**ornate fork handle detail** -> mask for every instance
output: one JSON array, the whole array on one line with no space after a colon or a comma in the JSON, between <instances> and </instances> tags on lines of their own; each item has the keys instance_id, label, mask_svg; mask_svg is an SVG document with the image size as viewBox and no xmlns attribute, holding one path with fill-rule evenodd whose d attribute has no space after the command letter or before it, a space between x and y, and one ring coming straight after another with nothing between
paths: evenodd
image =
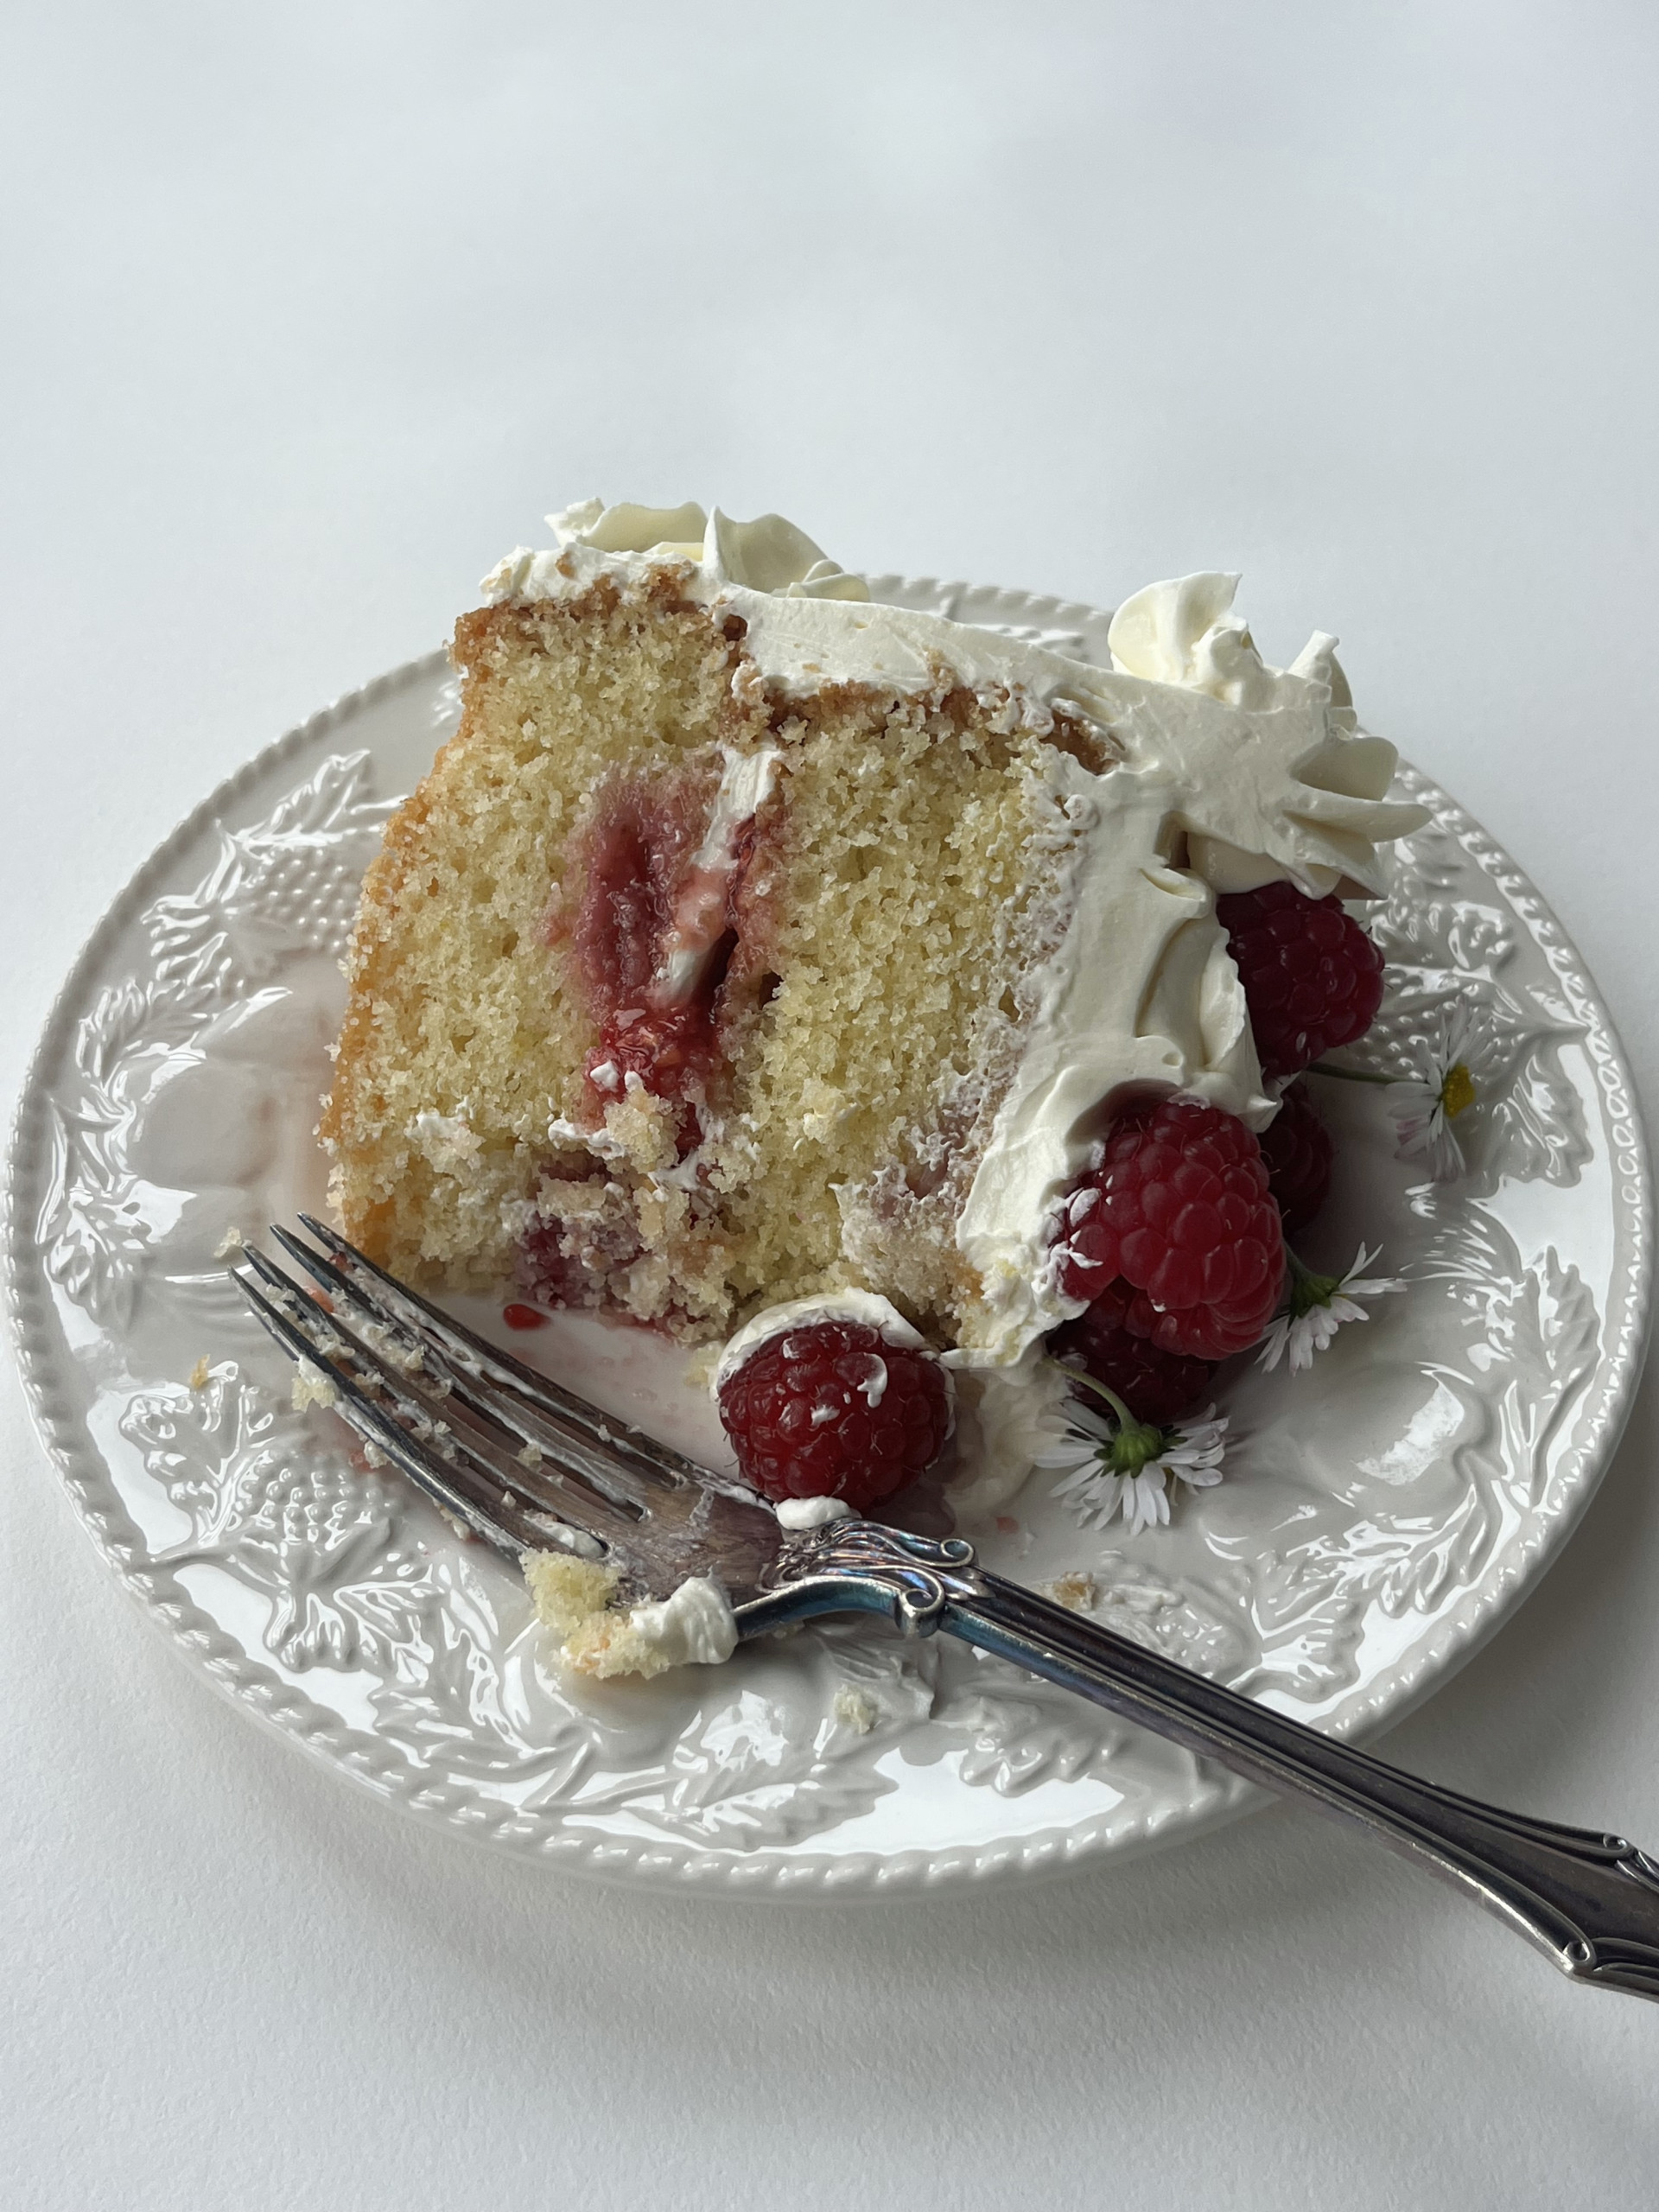
<instances>
[{"instance_id":1,"label":"ornate fork handle detail","mask_svg":"<svg viewBox=\"0 0 1659 2212\"><path fill-rule=\"evenodd\" d=\"M1624 1839L1509 1813L1408 1775L981 1568L965 1540L935 1541L864 1522L841 1522L791 1548L773 1591L738 1612L746 1636L817 1612L852 1609L885 1612L909 1633L944 1632L1067 1688L1276 1791L1303 1796L1327 1813L1360 1825L1392 1848L1457 1885L1535 1944L1572 1978L1659 1999L1659 1864Z\"/></svg>"}]
</instances>

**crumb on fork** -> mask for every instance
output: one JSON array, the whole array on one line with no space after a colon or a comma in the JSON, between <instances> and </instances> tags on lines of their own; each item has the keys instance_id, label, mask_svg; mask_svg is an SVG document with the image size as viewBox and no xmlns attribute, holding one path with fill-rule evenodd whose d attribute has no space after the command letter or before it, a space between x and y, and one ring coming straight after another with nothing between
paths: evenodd
<instances>
[{"instance_id":1,"label":"crumb on fork","mask_svg":"<svg viewBox=\"0 0 1659 2212\"><path fill-rule=\"evenodd\" d=\"M616 1569L564 1551L526 1551L522 1560L523 1573L540 1622L564 1643L594 1616L604 1612L614 1597L620 1578Z\"/></svg>"},{"instance_id":2,"label":"crumb on fork","mask_svg":"<svg viewBox=\"0 0 1659 2212\"><path fill-rule=\"evenodd\" d=\"M616 1568L562 1552L526 1552L522 1569L540 1621L558 1640L563 1658L578 1672L600 1679L630 1672L649 1676L665 1670L671 1662L645 1642L633 1624L632 1610L614 1604L620 1578Z\"/></svg>"},{"instance_id":3,"label":"crumb on fork","mask_svg":"<svg viewBox=\"0 0 1659 2212\"><path fill-rule=\"evenodd\" d=\"M648 1678L687 1663L719 1663L730 1656L737 1641L736 1626L723 1592L705 1578L691 1577L664 1603L620 1606L614 1602L620 1579L616 1568L559 1551L524 1553L522 1569L539 1619L559 1640L562 1657L575 1672L601 1679L626 1675Z\"/></svg>"},{"instance_id":4,"label":"crumb on fork","mask_svg":"<svg viewBox=\"0 0 1659 2212\"><path fill-rule=\"evenodd\" d=\"M302 1412L311 1407L331 1408L338 1403L340 1394L334 1382L310 1360L300 1359L290 1383L290 1400L294 1411Z\"/></svg>"}]
</instances>

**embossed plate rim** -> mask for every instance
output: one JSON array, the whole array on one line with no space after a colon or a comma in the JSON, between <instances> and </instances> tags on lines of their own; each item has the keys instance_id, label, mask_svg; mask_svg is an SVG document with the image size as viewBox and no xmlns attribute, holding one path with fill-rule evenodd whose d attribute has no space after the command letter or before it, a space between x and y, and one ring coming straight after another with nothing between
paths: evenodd
<instances>
[{"instance_id":1,"label":"embossed plate rim","mask_svg":"<svg viewBox=\"0 0 1659 2212\"><path fill-rule=\"evenodd\" d=\"M355 1732L253 1662L191 1605L162 1601L143 1587L110 1522L125 1513L105 1464L53 1376L47 1319L50 1297L34 1236L47 1146L47 1075L65 1046L99 964L188 846L266 776L370 709L442 673L447 658L439 649L352 691L271 742L200 802L140 868L90 934L53 1004L18 1101L11 1147L5 1240L8 1306L30 1414L87 1530L124 1586L178 1650L232 1701L319 1759L425 1819L520 1853L602 1877L638 1878L658 1886L828 1896L938 1888L960 1882L1039 1877L1198 1832L1260 1801L1259 1794L1224 1783L1203 1806L1145 1820L1133 1834L1101 1835L1104 1816L952 1850L801 1855L766 1847L749 1854L553 1832L526 1842L460 1791L418 1791L404 1770L373 1769ZM1616 1207L1613 1271L1626 1285L1619 1341L1602 1359L1578 1418L1590 1424L1559 1509L1532 1541L1487 1569L1421 1647L1355 1694L1335 1732L1368 1734L1404 1715L1501 1625L1577 1522L1617 1446L1640 1372L1651 1289L1652 1196L1645 1144L1618 1037L1570 938L1524 872L1429 779L1408 772L1441 823L1492 879L1552 966L1592 1017L1587 1033L1604 1102L1621 1085L1630 1140L1624 1160L1631 1195ZM1096 626L1099 610L1046 597L925 579L881 580L914 604L949 605L969 591L1042 626Z\"/></svg>"}]
</instances>

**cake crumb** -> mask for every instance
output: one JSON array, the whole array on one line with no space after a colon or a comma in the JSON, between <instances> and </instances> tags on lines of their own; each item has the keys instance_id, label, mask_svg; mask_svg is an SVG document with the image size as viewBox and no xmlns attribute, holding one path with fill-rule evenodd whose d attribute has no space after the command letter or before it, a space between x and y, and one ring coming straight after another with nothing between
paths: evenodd
<instances>
[{"instance_id":1,"label":"cake crumb","mask_svg":"<svg viewBox=\"0 0 1659 2212\"><path fill-rule=\"evenodd\" d=\"M208 1357L204 1355L197 1360L188 1378L188 1387L193 1392L200 1392L207 1388L210 1378L211 1370Z\"/></svg>"},{"instance_id":2,"label":"cake crumb","mask_svg":"<svg viewBox=\"0 0 1659 2212\"><path fill-rule=\"evenodd\" d=\"M576 1672L599 1680L632 1674L645 1680L667 1670L672 1662L639 1632L630 1609L623 1608L594 1612L564 1639L563 1657Z\"/></svg>"},{"instance_id":3,"label":"cake crumb","mask_svg":"<svg viewBox=\"0 0 1659 2212\"><path fill-rule=\"evenodd\" d=\"M688 1361L684 1372L684 1380L689 1388L700 1392L711 1391L724 1345L717 1342L699 1348Z\"/></svg>"},{"instance_id":4,"label":"cake crumb","mask_svg":"<svg viewBox=\"0 0 1659 2212\"><path fill-rule=\"evenodd\" d=\"M227 1228L219 1244L215 1248L212 1257L217 1260L226 1260L246 1249L246 1241L238 1227L232 1225Z\"/></svg>"},{"instance_id":5,"label":"cake crumb","mask_svg":"<svg viewBox=\"0 0 1659 2212\"><path fill-rule=\"evenodd\" d=\"M532 1440L526 1441L516 1455L518 1461L530 1470L543 1465L543 1455L539 1446Z\"/></svg>"},{"instance_id":6,"label":"cake crumb","mask_svg":"<svg viewBox=\"0 0 1659 2212\"><path fill-rule=\"evenodd\" d=\"M337 1405L340 1394L334 1382L309 1360L301 1360L291 1382L290 1396L293 1410L302 1412L311 1407L328 1408Z\"/></svg>"},{"instance_id":7,"label":"cake crumb","mask_svg":"<svg viewBox=\"0 0 1659 2212\"><path fill-rule=\"evenodd\" d=\"M835 1718L861 1735L870 1733L880 1714L880 1707L867 1691L852 1685L843 1685L836 1690L831 1710Z\"/></svg>"},{"instance_id":8,"label":"cake crumb","mask_svg":"<svg viewBox=\"0 0 1659 2212\"><path fill-rule=\"evenodd\" d=\"M1088 1612L1093 1610L1098 1597L1098 1587L1094 1575L1085 1571L1078 1570L1065 1573L1045 1586L1044 1592L1059 1605L1074 1611Z\"/></svg>"},{"instance_id":9,"label":"cake crumb","mask_svg":"<svg viewBox=\"0 0 1659 2212\"><path fill-rule=\"evenodd\" d=\"M564 1643L605 1611L615 1593L620 1577L615 1568L561 1551L539 1551L524 1553L521 1568L539 1621Z\"/></svg>"},{"instance_id":10,"label":"cake crumb","mask_svg":"<svg viewBox=\"0 0 1659 2212\"><path fill-rule=\"evenodd\" d=\"M523 1573L541 1623L560 1639L563 1658L575 1672L599 1679L626 1675L647 1679L687 1663L718 1663L731 1656L738 1634L728 1601L719 1586L704 1578L690 1577L665 1601L626 1606L614 1603L620 1576L617 1568L561 1552L528 1552L523 1555Z\"/></svg>"}]
</instances>

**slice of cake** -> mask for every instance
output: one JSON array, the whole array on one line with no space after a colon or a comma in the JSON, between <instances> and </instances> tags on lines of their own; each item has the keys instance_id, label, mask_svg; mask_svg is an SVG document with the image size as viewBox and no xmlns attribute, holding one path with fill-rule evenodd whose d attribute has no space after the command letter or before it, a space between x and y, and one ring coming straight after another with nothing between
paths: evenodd
<instances>
[{"instance_id":1,"label":"slice of cake","mask_svg":"<svg viewBox=\"0 0 1659 2212\"><path fill-rule=\"evenodd\" d=\"M1208 575L1148 588L1117 612L1109 672L1006 635L880 602L785 521L590 504L555 518L556 550L510 555L454 633L464 696L461 729L394 818L365 885L334 1090L322 1122L346 1233L397 1274L423 1285L478 1291L514 1283L543 1303L601 1307L695 1340L722 1337L763 1306L850 1289L884 1299L958 1366L1004 1367L1083 1306L1055 1260L1058 1211L1122 1106L1181 1093L1263 1129L1274 1115L1217 899L1286 880L1309 899L1382 891L1382 843L1418 825L1421 810L1387 801L1394 748L1359 732L1330 639L1319 635L1287 671L1266 666L1231 607L1235 578Z\"/></svg>"}]
</instances>

